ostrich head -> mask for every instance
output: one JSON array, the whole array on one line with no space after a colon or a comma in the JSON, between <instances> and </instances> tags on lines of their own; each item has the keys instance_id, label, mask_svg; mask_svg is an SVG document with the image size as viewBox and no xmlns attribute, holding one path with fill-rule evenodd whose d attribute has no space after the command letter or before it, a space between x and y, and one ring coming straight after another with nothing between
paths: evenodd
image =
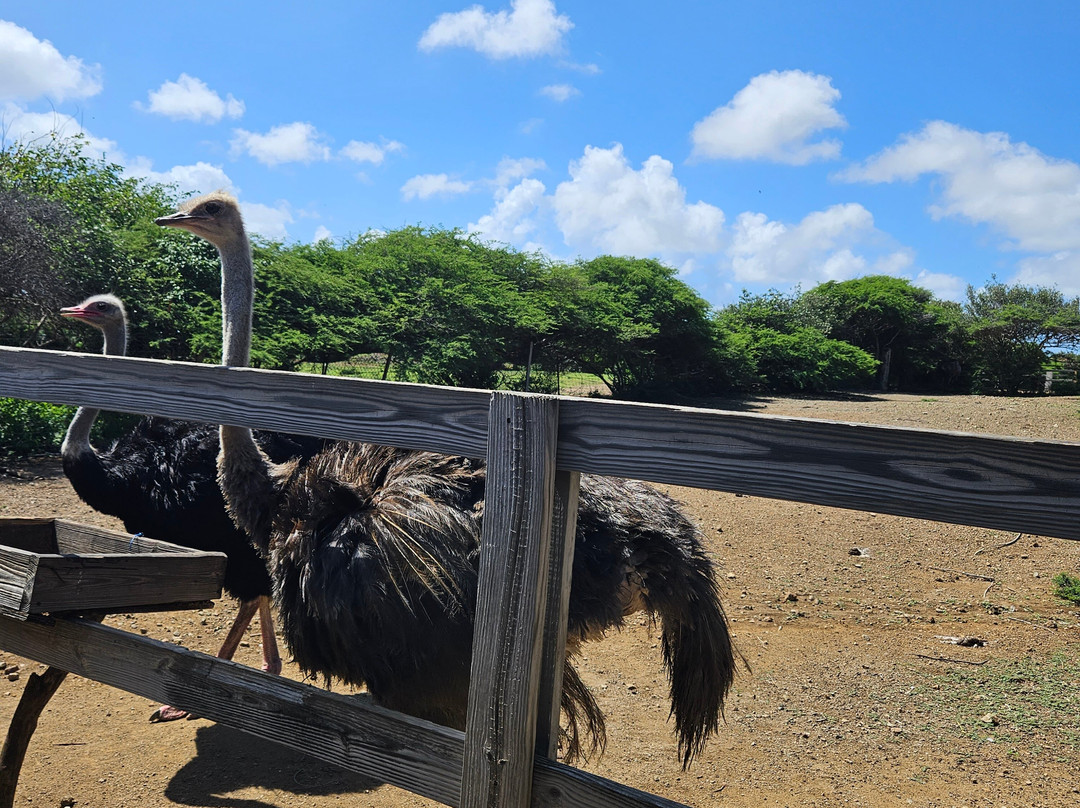
<instances>
[{"instance_id":1,"label":"ostrich head","mask_svg":"<svg viewBox=\"0 0 1080 808\"><path fill-rule=\"evenodd\" d=\"M105 338L107 354L123 354L126 341L127 316L125 308L121 300L111 294L99 294L88 298L76 306L62 308L59 313L64 317L69 317L88 324L102 332Z\"/></svg>"},{"instance_id":2,"label":"ostrich head","mask_svg":"<svg viewBox=\"0 0 1080 808\"><path fill-rule=\"evenodd\" d=\"M175 213L155 219L157 225L185 229L199 236L226 251L240 239L244 239L243 248L247 247L241 215L237 199L222 191L218 191L194 199L186 203Z\"/></svg>"}]
</instances>

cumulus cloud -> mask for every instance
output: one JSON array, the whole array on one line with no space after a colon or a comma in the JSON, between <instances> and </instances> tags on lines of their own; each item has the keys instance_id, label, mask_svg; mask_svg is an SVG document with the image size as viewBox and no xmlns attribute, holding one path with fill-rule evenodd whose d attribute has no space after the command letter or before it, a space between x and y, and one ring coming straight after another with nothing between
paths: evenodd
<instances>
[{"instance_id":1,"label":"cumulus cloud","mask_svg":"<svg viewBox=\"0 0 1080 808\"><path fill-rule=\"evenodd\" d=\"M112 161L123 162L123 156L116 142L106 138L95 136L87 130L72 116L55 112L40 113L27 111L18 104L6 103L0 115L0 134L9 142L31 142L39 139L52 137L67 138L76 135L83 135L82 151L88 155L97 158L107 154Z\"/></svg>"},{"instance_id":2,"label":"cumulus cloud","mask_svg":"<svg viewBox=\"0 0 1080 808\"><path fill-rule=\"evenodd\" d=\"M569 84L556 84L554 85L548 85L540 89L540 94L557 102L561 103L566 101L573 97L581 95L581 91Z\"/></svg>"},{"instance_id":3,"label":"cumulus cloud","mask_svg":"<svg viewBox=\"0 0 1080 808\"><path fill-rule=\"evenodd\" d=\"M234 130L234 136L231 141L231 154L236 155L242 153L247 153L258 161L271 167L290 162L299 162L307 164L312 162L330 160L331 152L324 135L317 130L312 124L304 122L294 122L273 127L265 134L254 133L241 129Z\"/></svg>"},{"instance_id":4,"label":"cumulus cloud","mask_svg":"<svg viewBox=\"0 0 1080 808\"><path fill-rule=\"evenodd\" d=\"M406 201L417 199L425 200L435 196L450 196L468 192L473 189L473 183L465 181L451 179L446 173L428 174L414 176L405 182L401 189L402 198Z\"/></svg>"},{"instance_id":5,"label":"cumulus cloud","mask_svg":"<svg viewBox=\"0 0 1080 808\"><path fill-rule=\"evenodd\" d=\"M1011 240L1011 246L1040 253L1080 249L1080 165L1070 161L1052 158L1023 142L1014 143L1002 132L982 133L937 120L926 125L920 132L903 136L898 143L839 175L847 180L879 183L915 179L926 173L940 176L941 197L929 210L934 217L961 217L972 223L990 225Z\"/></svg>"},{"instance_id":6,"label":"cumulus cloud","mask_svg":"<svg viewBox=\"0 0 1080 808\"><path fill-rule=\"evenodd\" d=\"M138 157L126 164L126 173L152 182L175 186L182 195L202 193L223 189L235 194L237 189L222 167L200 161L190 165L177 165L164 172L153 170L152 161L145 157Z\"/></svg>"},{"instance_id":7,"label":"cumulus cloud","mask_svg":"<svg viewBox=\"0 0 1080 808\"><path fill-rule=\"evenodd\" d=\"M174 120L187 120L206 123L216 123L226 116L233 119L241 117L245 110L244 102L235 98L229 93L225 99L199 79L182 73L177 81L165 81L158 89L149 92L147 105L136 102L136 108L162 115Z\"/></svg>"},{"instance_id":8,"label":"cumulus cloud","mask_svg":"<svg viewBox=\"0 0 1080 808\"><path fill-rule=\"evenodd\" d=\"M331 231L323 225L319 225L316 230L313 236L312 243L316 244L323 241L332 241L333 237Z\"/></svg>"},{"instance_id":9,"label":"cumulus cloud","mask_svg":"<svg viewBox=\"0 0 1080 808\"><path fill-rule=\"evenodd\" d=\"M771 220L764 213L744 212L738 216L733 225L732 241L727 250L735 280L746 283L778 285L800 283L810 286L827 280L844 280L864 274L885 274L898 275L912 264L913 258L909 251L899 250L883 254L871 247L872 258L865 256L859 245L879 240L880 234L874 226L872 214L860 204L848 203L813 212L794 226Z\"/></svg>"},{"instance_id":10,"label":"cumulus cloud","mask_svg":"<svg viewBox=\"0 0 1080 808\"><path fill-rule=\"evenodd\" d=\"M813 137L822 131L846 127L846 121L834 107L841 93L833 87L829 77L797 70L774 71L756 76L724 106L718 108L694 126L691 135L694 157L725 159L761 159L795 165L836 158L840 155L841 142L829 138L813 141Z\"/></svg>"},{"instance_id":11,"label":"cumulus cloud","mask_svg":"<svg viewBox=\"0 0 1080 808\"><path fill-rule=\"evenodd\" d=\"M340 155L355 162L365 162L380 166L387 154L403 151L405 145L397 141L389 141L381 145L370 142L352 140L340 150Z\"/></svg>"},{"instance_id":12,"label":"cumulus cloud","mask_svg":"<svg viewBox=\"0 0 1080 808\"><path fill-rule=\"evenodd\" d=\"M496 168L495 176L490 182L498 189L504 189L513 183L547 167L545 162L541 159L529 158L503 158Z\"/></svg>"},{"instance_id":13,"label":"cumulus cloud","mask_svg":"<svg viewBox=\"0 0 1080 808\"><path fill-rule=\"evenodd\" d=\"M44 96L60 101L71 98L83 98L95 95L102 90L100 65L87 66L76 56L64 57L50 41L38 39L28 30L8 21L0 20L0 100L32 100Z\"/></svg>"},{"instance_id":14,"label":"cumulus cloud","mask_svg":"<svg viewBox=\"0 0 1080 808\"><path fill-rule=\"evenodd\" d=\"M503 59L515 57L530 57L556 53L560 50L563 35L574 26L567 16L557 14L552 0L511 0L511 11L488 12L479 4L462 11L441 14L426 30L419 41L419 48L424 51L430 51L443 47L460 47L471 48L492 59Z\"/></svg>"},{"instance_id":15,"label":"cumulus cloud","mask_svg":"<svg viewBox=\"0 0 1080 808\"><path fill-rule=\"evenodd\" d=\"M650 157L635 171L624 156L622 146L617 144L609 149L587 146L581 159L571 162L569 169L571 179L558 184L553 199L555 219L567 244L576 248L595 248L609 253L635 255L666 255L697 252L711 252L719 248L724 215L720 209L704 202L687 203L684 190L673 175L673 164L656 155Z\"/></svg>"},{"instance_id":16,"label":"cumulus cloud","mask_svg":"<svg viewBox=\"0 0 1080 808\"><path fill-rule=\"evenodd\" d=\"M260 203L241 202L241 212L248 231L273 241L285 241L288 237L287 225L295 221L290 207L287 202L280 202L275 206L270 206Z\"/></svg>"},{"instance_id":17,"label":"cumulus cloud","mask_svg":"<svg viewBox=\"0 0 1080 808\"><path fill-rule=\"evenodd\" d=\"M533 178L526 178L513 188L508 190L504 189L496 194L496 203L491 213L481 217L478 222L470 223L467 228L469 232L478 233L489 239L519 246L538 229L539 224L535 215L546 206L545 193L546 189L543 183Z\"/></svg>"}]
</instances>

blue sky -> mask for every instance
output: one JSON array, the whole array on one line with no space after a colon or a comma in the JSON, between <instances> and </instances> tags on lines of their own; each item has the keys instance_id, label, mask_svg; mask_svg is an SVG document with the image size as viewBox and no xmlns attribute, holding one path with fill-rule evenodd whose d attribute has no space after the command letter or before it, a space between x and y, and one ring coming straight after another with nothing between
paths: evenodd
<instances>
[{"instance_id":1,"label":"blue sky","mask_svg":"<svg viewBox=\"0 0 1080 808\"><path fill-rule=\"evenodd\" d=\"M456 227L566 261L605 253L660 257L715 306L734 301L742 290L789 289L880 272L906 277L948 299L962 300L968 283L979 287L991 277L1080 294L1080 5L1072 2L841 2L586 2L526 0L415 2L88 4L44 1L0 9L0 117L6 142L57 130L86 133L93 148L137 176L177 183L184 194L226 188L240 196L249 228L271 238L306 242L416 224Z\"/></svg>"}]
</instances>

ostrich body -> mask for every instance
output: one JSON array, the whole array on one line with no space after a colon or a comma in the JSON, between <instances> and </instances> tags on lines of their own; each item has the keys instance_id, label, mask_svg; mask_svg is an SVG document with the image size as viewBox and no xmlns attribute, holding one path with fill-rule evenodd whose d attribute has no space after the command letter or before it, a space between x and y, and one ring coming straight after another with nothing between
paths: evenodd
<instances>
[{"instance_id":1,"label":"ostrich body","mask_svg":"<svg viewBox=\"0 0 1080 808\"><path fill-rule=\"evenodd\" d=\"M461 729L465 726L485 477L484 463L463 458L349 442L332 443L304 465L272 463L245 428L222 425L219 479L231 515L267 557L286 643L302 670L366 687L382 705ZM622 625L626 616L642 609L661 622L663 657L670 676L671 708L683 762L686 766L716 730L736 662L712 567L698 532L672 499L643 483L583 475L569 606L568 649L561 706L568 719L566 757L582 754L577 722L583 721L593 749L603 746L603 715L569 661L581 643ZM235 199L220 192L193 200L157 224L184 228L215 244L221 257L225 365L245 366L249 359L253 289L251 251Z\"/></svg>"},{"instance_id":2,"label":"ostrich body","mask_svg":"<svg viewBox=\"0 0 1080 808\"><path fill-rule=\"evenodd\" d=\"M277 674L282 669L270 611L271 582L263 559L229 517L217 482L216 461L219 450L219 432L214 426L150 417L140 419L132 430L103 451L94 450L88 437L99 410L83 407L78 409L67 431L61 449L63 468L77 495L93 509L122 519L126 530L195 549L226 553L228 560L223 583L225 591L240 600L240 609L217 656L231 660L256 611L260 614L264 669ZM123 302L111 295L96 295L73 307L62 309L60 314L91 325L103 333L105 355L125 355L127 323ZM282 462L298 456L311 457L323 442L264 431L255 438L268 456ZM150 720L174 720L187 714L165 705Z\"/></svg>"}]
</instances>

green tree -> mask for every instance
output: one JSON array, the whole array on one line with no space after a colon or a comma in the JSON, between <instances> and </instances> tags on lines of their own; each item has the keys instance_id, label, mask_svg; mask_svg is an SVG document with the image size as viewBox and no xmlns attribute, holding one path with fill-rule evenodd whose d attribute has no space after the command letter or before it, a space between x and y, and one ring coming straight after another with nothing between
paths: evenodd
<instances>
[{"instance_id":1,"label":"green tree","mask_svg":"<svg viewBox=\"0 0 1080 808\"><path fill-rule=\"evenodd\" d=\"M556 332L563 351L578 367L601 377L616 396L670 401L674 396L712 394L727 388L723 347L717 340L707 303L675 275L675 270L654 260L604 256L575 265L582 277L576 281L566 274L557 279L563 289L572 288L577 295L572 305L563 307L569 321Z\"/></svg>"},{"instance_id":2,"label":"green tree","mask_svg":"<svg viewBox=\"0 0 1080 808\"><path fill-rule=\"evenodd\" d=\"M934 332L934 313L930 310L933 294L904 279L881 275L873 275L845 281L831 281L818 285L803 296L802 306L818 313L827 336L853 344L867 351L879 362L878 386L883 390L909 383L927 372L916 361L919 354L918 347L932 340Z\"/></svg>"},{"instance_id":3,"label":"green tree","mask_svg":"<svg viewBox=\"0 0 1080 808\"><path fill-rule=\"evenodd\" d=\"M1071 349L1080 345L1080 298L1067 299L1058 289L1004 284L993 279L980 290L968 285L965 309L976 349L976 383L979 389L1009 393L1041 391L1043 379L1042 370L1049 351Z\"/></svg>"}]
</instances>

